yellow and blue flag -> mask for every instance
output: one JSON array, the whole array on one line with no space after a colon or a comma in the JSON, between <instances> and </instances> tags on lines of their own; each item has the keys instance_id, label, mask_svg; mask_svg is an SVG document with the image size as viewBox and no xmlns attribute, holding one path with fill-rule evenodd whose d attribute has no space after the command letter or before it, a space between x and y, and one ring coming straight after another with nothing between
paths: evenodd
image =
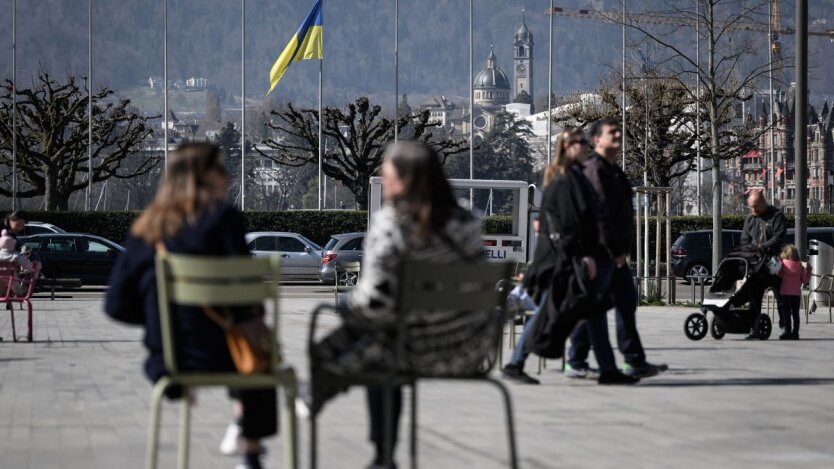
<instances>
[{"instance_id":1,"label":"yellow and blue flag","mask_svg":"<svg viewBox=\"0 0 834 469\"><path fill-rule=\"evenodd\" d=\"M282 78L292 62L311 59L323 59L322 40L323 33L322 28L323 21L322 0L318 0L309 13L272 67L270 73L270 87L268 93L272 91Z\"/></svg>"}]
</instances>

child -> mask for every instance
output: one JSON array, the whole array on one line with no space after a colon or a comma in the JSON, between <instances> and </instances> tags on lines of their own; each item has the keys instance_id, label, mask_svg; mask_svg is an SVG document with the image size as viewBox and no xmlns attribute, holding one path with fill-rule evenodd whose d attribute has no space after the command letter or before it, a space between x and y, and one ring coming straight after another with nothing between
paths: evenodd
<instances>
[{"instance_id":1,"label":"child","mask_svg":"<svg viewBox=\"0 0 834 469\"><path fill-rule=\"evenodd\" d=\"M19 278L20 275L32 272L33 266L28 258L14 252L16 242L9 231L4 229L0 235L0 263L13 263L16 267L15 278ZM21 296L25 294L24 282L14 281L12 287L12 291L15 296ZM3 279L0 279L0 295L5 295L8 286Z\"/></svg>"},{"instance_id":2,"label":"child","mask_svg":"<svg viewBox=\"0 0 834 469\"><path fill-rule=\"evenodd\" d=\"M779 340L798 340L800 296L802 284L806 284L810 281L811 271L810 264L806 269L800 261L797 248L790 244L784 247L780 254L782 265L778 275L782 278L780 290L782 298L779 306L780 312L785 324L785 332L780 335Z\"/></svg>"}]
</instances>

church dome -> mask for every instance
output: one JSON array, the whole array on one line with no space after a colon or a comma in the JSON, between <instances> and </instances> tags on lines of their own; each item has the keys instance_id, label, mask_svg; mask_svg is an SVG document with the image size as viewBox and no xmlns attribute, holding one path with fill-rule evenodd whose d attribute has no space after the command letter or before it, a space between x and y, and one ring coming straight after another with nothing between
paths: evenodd
<instances>
[{"instance_id":1,"label":"church dome","mask_svg":"<svg viewBox=\"0 0 834 469\"><path fill-rule=\"evenodd\" d=\"M486 67L477 74L474 81L474 87L477 88L503 89L510 90L510 82L506 75L497 65L497 60L492 48L488 57Z\"/></svg>"},{"instance_id":2,"label":"church dome","mask_svg":"<svg viewBox=\"0 0 834 469\"><path fill-rule=\"evenodd\" d=\"M526 24L525 12L522 9L522 23L517 30L515 34L515 39L516 43L523 42L533 42L533 35L532 33Z\"/></svg>"}]
</instances>

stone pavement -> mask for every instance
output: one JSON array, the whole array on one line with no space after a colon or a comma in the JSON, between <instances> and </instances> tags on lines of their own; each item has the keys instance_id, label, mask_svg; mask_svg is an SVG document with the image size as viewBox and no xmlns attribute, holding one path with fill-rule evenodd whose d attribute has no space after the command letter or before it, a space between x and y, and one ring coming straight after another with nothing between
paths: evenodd
<instances>
[{"instance_id":1,"label":"stone pavement","mask_svg":"<svg viewBox=\"0 0 834 469\"><path fill-rule=\"evenodd\" d=\"M802 342L747 342L736 336L691 342L682 335L683 319L694 309L646 307L639 311L639 326L651 360L670 364L670 372L630 388L598 386L587 382L568 382L554 370L559 364L551 361L540 386L510 385L515 404L522 468L615 468L724 467L743 468L783 467L834 468L834 325L827 324L827 312L812 317L813 323L802 326ZM10 343L8 314L0 311L0 333L7 341L0 343L0 468L62 469L139 468L143 466L150 387L141 373L141 331L110 322L101 311L101 299L37 300L35 343ZM421 386L420 417L420 460L425 468L505 468L507 454L499 396L493 388L480 384L427 383ZM370 460L363 390L355 389L328 405L321 421L320 468L361 468ZM232 413L222 390L201 391L193 425L192 468L232 468L236 460L218 455L216 446ZM310 308L326 297L294 294L282 301L282 323L286 357L306 376L305 340ZM176 406L165 407L161 468L174 467L175 452ZM270 468L280 467L281 439L270 440ZM306 423L300 423L302 468L307 462ZM529 360L528 371L535 373L536 360ZM406 453L401 450L399 459L406 468Z\"/></svg>"}]
</instances>

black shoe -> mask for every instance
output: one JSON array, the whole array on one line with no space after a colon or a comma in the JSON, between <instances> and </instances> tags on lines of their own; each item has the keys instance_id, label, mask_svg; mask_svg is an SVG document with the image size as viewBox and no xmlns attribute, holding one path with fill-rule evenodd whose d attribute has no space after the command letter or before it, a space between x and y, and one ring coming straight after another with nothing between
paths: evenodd
<instances>
[{"instance_id":1,"label":"black shoe","mask_svg":"<svg viewBox=\"0 0 834 469\"><path fill-rule=\"evenodd\" d=\"M540 381L530 376L517 366L512 364L507 364L502 370L502 375L507 379L513 380L522 384L529 384L536 385L540 384Z\"/></svg>"},{"instance_id":2,"label":"black shoe","mask_svg":"<svg viewBox=\"0 0 834 469\"><path fill-rule=\"evenodd\" d=\"M644 362L643 364L633 365L628 363L624 364L623 373L629 376L640 378L646 378L654 376L668 370L668 366L665 364L652 364L648 362Z\"/></svg>"},{"instance_id":3,"label":"black shoe","mask_svg":"<svg viewBox=\"0 0 834 469\"><path fill-rule=\"evenodd\" d=\"M798 332L794 332L796 333L792 333L790 337L790 340L799 340L799 336Z\"/></svg>"},{"instance_id":4,"label":"black shoe","mask_svg":"<svg viewBox=\"0 0 834 469\"><path fill-rule=\"evenodd\" d=\"M786 332L781 334L780 333L779 340L788 340L792 339L792 335Z\"/></svg>"},{"instance_id":5,"label":"black shoe","mask_svg":"<svg viewBox=\"0 0 834 469\"><path fill-rule=\"evenodd\" d=\"M632 385L639 382L640 378L624 374L618 370L612 370L610 371L602 372L597 380L599 385Z\"/></svg>"}]
</instances>

